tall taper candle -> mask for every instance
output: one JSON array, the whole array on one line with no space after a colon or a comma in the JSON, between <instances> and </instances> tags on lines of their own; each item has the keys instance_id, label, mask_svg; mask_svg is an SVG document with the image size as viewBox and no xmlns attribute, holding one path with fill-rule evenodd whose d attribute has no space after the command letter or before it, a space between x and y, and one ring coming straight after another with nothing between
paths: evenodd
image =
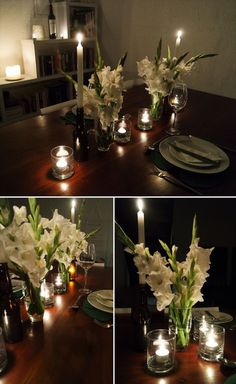
<instances>
[{"instance_id":1,"label":"tall taper candle","mask_svg":"<svg viewBox=\"0 0 236 384\"><path fill-rule=\"evenodd\" d=\"M142 211L143 207L143 203L141 199L138 199L137 201L138 209L139 209L137 213L138 227L138 242L141 243L145 244L145 235L144 218L144 212Z\"/></svg>"},{"instance_id":2,"label":"tall taper candle","mask_svg":"<svg viewBox=\"0 0 236 384\"><path fill-rule=\"evenodd\" d=\"M177 35L175 45L174 56L177 57L178 50L178 46L179 47L181 42L182 32L180 29L177 33Z\"/></svg>"},{"instance_id":3,"label":"tall taper candle","mask_svg":"<svg viewBox=\"0 0 236 384\"><path fill-rule=\"evenodd\" d=\"M77 36L78 43L77 50L77 106L78 108L82 108L83 106L83 48L81 43L83 39L83 35L82 33L78 33Z\"/></svg>"},{"instance_id":4,"label":"tall taper candle","mask_svg":"<svg viewBox=\"0 0 236 384\"><path fill-rule=\"evenodd\" d=\"M75 223L75 215L76 201L73 199L71 202L71 222L74 223Z\"/></svg>"}]
</instances>

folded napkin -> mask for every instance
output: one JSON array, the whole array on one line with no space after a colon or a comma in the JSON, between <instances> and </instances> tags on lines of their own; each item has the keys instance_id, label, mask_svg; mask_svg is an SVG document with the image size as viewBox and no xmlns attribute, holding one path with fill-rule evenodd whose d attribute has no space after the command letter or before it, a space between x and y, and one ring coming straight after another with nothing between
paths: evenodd
<instances>
[{"instance_id":1,"label":"folded napkin","mask_svg":"<svg viewBox=\"0 0 236 384\"><path fill-rule=\"evenodd\" d=\"M163 158L159 151L159 148L156 148L150 155L153 162L158 168L164 171L168 171L175 176L185 183L195 188L210 188L223 183L225 175L227 171L215 174L205 174L197 173L189 171L176 167Z\"/></svg>"},{"instance_id":2,"label":"folded napkin","mask_svg":"<svg viewBox=\"0 0 236 384\"><path fill-rule=\"evenodd\" d=\"M173 141L175 142L168 144L170 145L174 147L174 148L184 152L189 155L193 157L199 158L200 160L205 161L216 163L222 160L222 158L216 153L208 152L204 151L197 147L196 146L190 139L188 143L187 142Z\"/></svg>"},{"instance_id":3,"label":"folded napkin","mask_svg":"<svg viewBox=\"0 0 236 384\"><path fill-rule=\"evenodd\" d=\"M95 308L86 300L85 300L83 304L83 311L89 316L94 319L96 319L100 321L105 322L112 320L113 316L113 314L112 313L108 313Z\"/></svg>"}]
</instances>

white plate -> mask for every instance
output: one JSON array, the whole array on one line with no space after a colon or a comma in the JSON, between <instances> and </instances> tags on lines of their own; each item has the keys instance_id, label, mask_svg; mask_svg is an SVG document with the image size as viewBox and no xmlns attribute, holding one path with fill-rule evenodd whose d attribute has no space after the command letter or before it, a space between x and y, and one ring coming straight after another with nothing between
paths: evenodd
<instances>
[{"instance_id":1,"label":"white plate","mask_svg":"<svg viewBox=\"0 0 236 384\"><path fill-rule=\"evenodd\" d=\"M209 167L199 166L195 163L195 164L188 162L183 161L183 153L178 157L178 151L173 155L173 147L169 144L174 144L174 142L178 142L186 143L190 141L189 136L172 136L167 138L160 143L159 148L161 155L170 163L182 169L197 173L212 174L219 173L227 169L230 163L229 159L226 153L212 143L205 140L200 139L196 137L191 137L191 140L196 147L201 148L202 152L210 153L214 153L214 155L218 155L222 160L218 163L214 164Z\"/></svg>"},{"instance_id":2,"label":"white plate","mask_svg":"<svg viewBox=\"0 0 236 384\"><path fill-rule=\"evenodd\" d=\"M110 298L112 296L113 298L113 291L111 290L102 290L100 291L95 291L89 294L87 298L87 299L89 303L90 304L97 309L104 311L104 312L113 313L113 307L111 308L102 304L101 301L101 295L99 298L98 294L104 295L105 292L107 292Z\"/></svg>"},{"instance_id":3,"label":"white plate","mask_svg":"<svg viewBox=\"0 0 236 384\"><path fill-rule=\"evenodd\" d=\"M205 320L210 322L212 324L220 324L230 322L233 320L233 317L229 314L222 312L216 311L212 311L211 309L210 313L218 320L211 320L206 313L203 313L199 312L198 314L194 315L194 318L198 320L200 320L201 319L203 314L204 314L205 318Z\"/></svg>"}]
</instances>

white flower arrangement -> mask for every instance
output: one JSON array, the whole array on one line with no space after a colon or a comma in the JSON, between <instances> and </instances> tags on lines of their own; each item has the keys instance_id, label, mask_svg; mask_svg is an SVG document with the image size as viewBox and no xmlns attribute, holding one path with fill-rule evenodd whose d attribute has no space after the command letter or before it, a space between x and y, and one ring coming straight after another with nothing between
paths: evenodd
<instances>
[{"instance_id":1,"label":"white flower arrangement","mask_svg":"<svg viewBox=\"0 0 236 384\"><path fill-rule=\"evenodd\" d=\"M189 52L185 53L178 58L174 56L171 58L171 51L168 45L167 52L167 57L161 57L162 49L162 39L160 39L156 55L153 61L150 61L147 56L141 61L137 62L138 74L144 81L146 85L146 89L151 96L152 96L153 114L155 114L154 105L159 105L160 99L168 95L170 91L172 85L178 80L182 79L186 74L190 73L193 68L195 63L199 60L204 58L211 57L215 56L215 54L200 54L190 58L186 61L184 60Z\"/></svg>"},{"instance_id":2,"label":"white flower arrangement","mask_svg":"<svg viewBox=\"0 0 236 384\"><path fill-rule=\"evenodd\" d=\"M134 262L142 283L146 283L150 286L153 293L157 300L157 310L160 311L170 305L179 308L191 308L199 301L203 301L201 290L206 280L210 266L210 254L214 248L206 249L199 246L199 238L196 237L196 219L194 216L192 236L192 240L189 251L187 254L185 261L179 262L176 258L177 248L174 244L170 250L167 244L160 242L168 257L162 257L160 253L156 251L152 256L149 251L149 248L145 248L143 244L134 244L124 232L118 224L116 224L117 235L120 240L131 250L134 255Z\"/></svg>"},{"instance_id":3,"label":"white flower arrangement","mask_svg":"<svg viewBox=\"0 0 236 384\"><path fill-rule=\"evenodd\" d=\"M34 287L39 288L41 282L49 271L54 260L58 260L58 262L64 264L67 269L72 259L78 257L81 252L87 250L87 238L97 230L87 235L60 214L55 210L51 219L44 218L40 216L39 209L35 199L29 199L30 209L30 213L27 217L27 210L25 206L20 207L14 206L13 208L14 214L11 222L5 222L5 227L0 232L0 241L1 257L2 261L8 262L11 271L24 281L29 281Z\"/></svg>"}]
</instances>

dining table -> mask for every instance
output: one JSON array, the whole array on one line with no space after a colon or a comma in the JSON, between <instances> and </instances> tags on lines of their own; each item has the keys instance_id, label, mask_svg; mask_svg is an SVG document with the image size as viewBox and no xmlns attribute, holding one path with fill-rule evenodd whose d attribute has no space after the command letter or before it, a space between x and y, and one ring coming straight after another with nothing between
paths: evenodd
<instances>
[{"instance_id":1,"label":"dining table","mask_svg":"<svg viewBox=\"0 0 236 384\"><path fill-rule=\"evenodd\" d=\"M168 137L166 132L172 123L172 115L168 108L164 108L162 119L153 122L153 128L148 131L143 131L138 128L137 121L139 108L150 107L151 99L143 85L135 85L124 92L124 101L120 116L130 114L131 140L127 143L121 143L113 142L108 152L101 152L97 150L94 126L94 121L86 120L89 147L87 160L74 162L74 173L69 179L59 180L53 177L50 150L59 145L73 146L73 125L64 123L63 116L72 109L67 107L45 115L41 115L1 127L0 132L0 179L0 195L17 196L33 195L38 196L139 196L167 196L190 195L223 196L236 195L236 151L235 118L236 100L229 98L189 89L187 105L177 115L177 125L184 137L196 137L212 143L222 150L226 155L229 166L205 173L185 170L179 165L167 163L171 166L163 170L152 155L158 151L159 141ZM154 143L154 152L149 148Z\"/></svg>"},{"instance_id":2,"label":"dining table","mask_svg":"<svg viewBox=\"0 0 236 384\"><path fill-rule=\"evenodd\" d=\"M125 383L134 384L140 384L144 383L151 384L223 384L228 378L236 373L236 368L231 368L224 366L218 362L214 362L203 360L199 355L199 348L198 341L194 341L192 332L189 346L183 351L177 351L175 355L175 361L173 369L169 372L156 374L147 370L147 354L145 349L141 352L137 350L137 336L134 325L131 308L135 306L135 299L137 293L134 289L126 288L126 293L124 289L116 290L115 339L115 384L121 384ZM236 361L236 339L235 310L224 310L234 318L231 322L222 325L225 329L225 337L224 356L233 361ZM149 330L168 328L168 313L163 311L158 312L153 304L148 306L151 316L151 320Z\"/></svg>"},{"instance_id":3,"label":"dining table","mask_svg":"<svg viewBox=\"0 0 236 384\"><path fill-rule=\"evenodd\" d=\"M8 364L5 371L0 374L0 384L53 384L76 383L87 384L91 383L104 384L111 384L113 379L113 334L112 327L105 328L95 323L93 318L87 314L81 302L78 309L71 309L79 294L78 290L83 284L83 276L80 272L75 281L69 281L66 294L55 295L55 303L53 307L45 309L43 322L31 323L27 318L22 301L22 314L24 334L23 340L16 343L6 343L6 347L8 359ZM112 267L93 266L90 270L88 276L88 286L93 291L108 289L112 289Z\"/></svg>"}]
</instances>

